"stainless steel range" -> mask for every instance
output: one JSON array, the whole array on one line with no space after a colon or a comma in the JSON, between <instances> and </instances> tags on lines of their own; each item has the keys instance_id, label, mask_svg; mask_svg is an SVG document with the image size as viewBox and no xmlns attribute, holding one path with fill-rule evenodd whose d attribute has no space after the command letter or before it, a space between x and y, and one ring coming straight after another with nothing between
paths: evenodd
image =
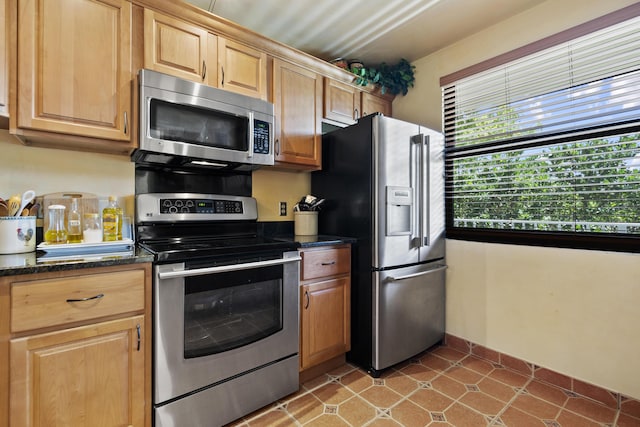
<instances>
[{"instance_id":1,"label":"stainless steel range","mask_svg":"<svg viewBox=\"0 0 640 427\"><path fill-rule=\"evenodd\" d=\"M153 395L154 425L158 427L217 426L225 424L298 390L298 342L299 257L293 244L258 236L256 223L256 199L242 195L174 192L149 192L149 174L163 177L160 182L173 182L175 177L167 180L165 172L151 172L137 167L136 222L139 243L154 254L153 313L154 318ZM238 178L209 177L215 182ZM229 188L227 182L218 188Z\"/></svg>"}]
</instances>

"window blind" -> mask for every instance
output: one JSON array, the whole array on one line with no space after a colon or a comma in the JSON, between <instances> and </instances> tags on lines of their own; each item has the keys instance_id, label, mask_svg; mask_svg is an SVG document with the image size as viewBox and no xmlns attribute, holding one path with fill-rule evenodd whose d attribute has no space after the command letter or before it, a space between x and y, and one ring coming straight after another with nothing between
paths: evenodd
<instances>
[{"instance_id":1,"label":"window blind","mask_svg":"<svg viewBox=\"0 0 640 427\"><path fill-rule=\"evenodd\" d=\"M443 121L446 145L446 187L448 232L455 228L536 231L568 233L640 234L640 54L640 16L461 79L443 86Z\"/></svg>"}]
</instances>

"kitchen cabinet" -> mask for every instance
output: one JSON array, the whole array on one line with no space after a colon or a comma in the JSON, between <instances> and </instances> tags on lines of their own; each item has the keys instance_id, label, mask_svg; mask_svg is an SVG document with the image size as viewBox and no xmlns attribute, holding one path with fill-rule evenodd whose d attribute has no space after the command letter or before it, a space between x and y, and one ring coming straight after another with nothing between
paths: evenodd
<instances>
[{"instance_id":1,"label":"kitchen cabinet","mask_svg":"<svg viewBox=\"0 0 640 427\"><path fill-rule=\"evenodd\" d=\"M324 78L324 118L347 124L353 124L360 116L360 90L355 87L333 79Z\"/></svg>"},{"instance_id":2,"label":"kitchen cabinet","mask_svg":"<svg viewBox=\"0 0 640 427\"><path fill-rule=\"evenodd\" d=\"M243 44L226 39L222 37L218 37L218 58L219 62L218 79L218 87L227 90L266 100L267 98L267 57L266 53Z\"/></svg>"},{"instance_id":3,"label":"kitchen cabinet","mask_svg":"<svg viewBox=\"0 0 640 427\"><path fill-rule=\"evenodd\" d=\"M275 58L273 62L273 99L275 114L275 159L278 166L294 169L305 170L315 170L321 168L321 127L323 82L321 75L303 67Z\"/></svg>"},{"instance_id":4,"label":"kitchen cabinet","mask_svg":"<svg viewBox=\"0 0 640 427\"><path fill-rule=\"evenodd\" d=\"M324 78L324 102L323 117L326 119L349 125L354 123L361 117L374 113L379 112L387 116L391 116L391 110L392 98L374 94L343 82L328 78Z\"/></svg>"},{"instance_id":5,"label":"kitchen cabinet","mask_svg":"<svg viewBox=\"0 0 640 427\"><path fill-rule=\"evenodd\" d=\"M301 320L300 355L301 371L315 366L339 356L343 355L350 350L350 270L351 254L350 245L340 245L328 247L301 249L300 253L302 258L301 269L301 281L300 304Z\"/></svg>"},{"instance_id":6,"label":"kitchen cabinet","mask_svg":"<svg viewBox=\"0 0 640 427\"><path fill-rule=\"evenodd\" d=\"M361 109L363 117L367 115L379 112L388 117L392 117L392 97L386 96L379 96L375 94L364 91L361 94Z\"/></svg>"},{"instance_id":7,"label":"kitchen cabinet","mask_svg":"<svg viewBox=\"0 0 640 427\"><path fill-rule=\"evenodd\" d=\"M133 148L132 86L134 77L132 63L132 4L125 0L18 0L14 4L17 8L16 37L17 63L13 65L15 90L10 91L10 130L29 144L75 148L82 150L127 153Z\"/></svg>"},{"instance_id":8,"label":"kitchen cabinet","mask_svg":"<svg viewBox=\"0 0 640 427\"><path fill-rule=\"evenodd\" d=\"M153 70L211 86L217 86L217 45L216 37L203 28L149 9L144 9L144 68Z\"/></svg>"},{"instance_id":9,"label":"kitchen cabinet","mask_svg":"<svg viewBox=\"0 0 640 427\"><path fill-rule=\"evenodd\" d=\"M30 427L49 425L63 425L73 427L106 426L151 426L151 319L151 266L147 263L126 265L4 277L0 281L0 360L8 369L0 372L0 391L8 390L8 411L2 412L4 402L0 403L0 414L8 414L12 427ZM8 419L0 419L1 426Z\"/></svg>"},{"instance_id":10,"label":"kitchen cabinet","mask_svg":"<svg viewBox=\"0 0 640 427\"><path fill-rule=\"evenodd\" d=\"M5 0L0 0L0 23L2 23L2 28L0 31L0 128L8 128L8 69L8 51L7 47L8 33L7 5Z\"/></svg>"}]
</instances>

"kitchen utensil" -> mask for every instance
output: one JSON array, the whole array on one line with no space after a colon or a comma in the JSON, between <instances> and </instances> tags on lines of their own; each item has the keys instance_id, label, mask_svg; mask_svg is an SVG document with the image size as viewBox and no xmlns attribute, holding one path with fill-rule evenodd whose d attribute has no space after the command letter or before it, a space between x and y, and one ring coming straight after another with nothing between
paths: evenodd
<instances>
[{"instance_id":1,"label":"kitchen utensil","mask_svg":"<svg viewBox=\"0 0 640 427\"><path fill-rule=\"evenodd\" d=\"M28 190L23 193L20 206L17 212L16 211L16 216L18 215L22 215L22 212L27 205L32 202L35 197L35 192L32 190Z\"/></svg>"},{"instance_id":2,"label":"kitchen utensil","mask_svg":"<svg viewBox=\"0 0 640 427\"><path fill-rule=\"evenodd\" d=\"M21 202L21 198L19 195L15 195L10 197L7 204L8 208L8 216L16 216L16 215L19 211L20 206Z\"/></svg>"},{"instance_id":3,"label":"kitchen utensil","mask_svg":"<svg viewBox=\"0 0 640 427\"><path fill-rule=\"evenodd\" d=\"M0 216L9 216L9 212L8 207L4 204L0 204Z\"/></svg>"},{"instance_id":4,"label":"kitchen utensil","mask_svg":"<svg viewBox=\"0 0 640 427\"><path fill-rule=\"evenodd\" d=\"M32 205L29 210L29 216L37 216L39 212L40 208L40 203L36 203Z\"/></svg>"}]
</instances>

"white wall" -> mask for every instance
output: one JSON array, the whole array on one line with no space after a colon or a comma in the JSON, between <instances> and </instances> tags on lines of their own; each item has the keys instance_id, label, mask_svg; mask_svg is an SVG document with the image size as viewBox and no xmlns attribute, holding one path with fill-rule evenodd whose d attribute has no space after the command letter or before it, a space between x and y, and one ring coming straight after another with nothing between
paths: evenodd
<instances>
[{"instance_id":1,"label":"white wall","mask_svg":"<svg viewBox=\"0 0 640 427\"><path fill-rule=\"evenodd\" d=\"M451 334L587 382L640 399L640 255L632 254L477 243L447 240L447 332ZM439 84L440 77L631 4L636 1L566 0L550 0L523 13L415 62L416 68L416 84L406 97L397 98L393 106L394 116L441 130L441 94Z\"/></svg>"}]
</instances>

